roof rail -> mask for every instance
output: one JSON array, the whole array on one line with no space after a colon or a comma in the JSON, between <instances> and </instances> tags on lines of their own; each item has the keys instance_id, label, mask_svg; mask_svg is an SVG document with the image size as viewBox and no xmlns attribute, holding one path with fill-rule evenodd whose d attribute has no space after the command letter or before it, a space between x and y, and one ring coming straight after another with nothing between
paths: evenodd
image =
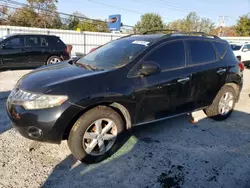
<instances>
[{"instance_id":1,"label":"roof rail","mask_svg":"<svg viewBox=\"0 0 250 188\"><path fill-rule=\"evenodd\" d=\"M150 30L142 33L140 33L144 35L150 33L154 32L165 31L172 32L172 35L174 31L174 34L185 34L183 35L187 34L185 35L191 34L191 35L193 34L200 35L204 37L208 37L210 36L215 38L219 38L219 37L215 35L211 35L203 32L187 32L176 30L164 29L160 29L162 30Z\"/></svg>"},{"instance_id":2,"label":"roof rail","mask_svg":"<svg viewBox=\"0 0 250 188\"><path fill-rule=\"evenodd\" d=\"M163 31L161 32L165 31L172 32L177 32L177 33L181 31L175 30L165 29L161 29L159 30L150 30L142 33L140 33L144 35L149 33Z\"/></svg>"},{"instance_id":3,"label":"roof rail","mask_svg":"<svg viewBox=\"0 0 250 188\"><path fill-rule=\"evenodd\" d=\"M180 34L192 34L190 35L195 34L200 35L204 37L209 37L210 36L216 38L220 38L218 36L209 34L202 32L180 32Z\"/></svg>"}]
</instances>

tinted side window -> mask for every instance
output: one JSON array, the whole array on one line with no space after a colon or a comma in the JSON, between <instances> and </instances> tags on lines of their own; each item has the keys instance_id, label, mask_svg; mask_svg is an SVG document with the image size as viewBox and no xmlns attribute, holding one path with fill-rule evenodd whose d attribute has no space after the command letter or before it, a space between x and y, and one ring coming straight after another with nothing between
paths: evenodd
<instances>
[{"instance_id":1,"label":"tinted side window","mask_svg":"<svg viewBox=\"0 0 250 188\"><path fill-rule=\"evenodd\" d=\"M40 47L41 45L40 37L36 36L27 36L26 41L27 39L27 46L32 47Z\"/></svg>"},{"instance_id":2,"label":"tinted side window","mask_svg":"<svg viewBox=\"0 0 250 188\"><path fill-rule=\"evenodd\" d=\"M227 43L223 42L213 42L214 45L221 57L224 57L225 54L228 48L228 47Z\"/></svg>"},{"instance_id":3,"label":"tinted side window","mask_svg":"<svg viewBox=\"0 0 250 188\"><path fill-rule=\"evenodd\" d=\"M191 58L192 62L190 63L193 65L205 63L209 62L216 61L216 54L214 50L213 46L210 42L206 41L198 40L188 40L187 42L190 50Z\"/></svg>"},{"instance_id":4,"label":"tinted side window","mask_svg":"<svg viewBox=\"0 0 250 188\"><path fill-rule=\"evenodd\" d=\"M174 42L170 42L158 48L147 57L146 57L145 61L153 61L159 64L162 70L167 69L172 69L181 67L185 66L185 53L184 42L182 41L178 41Z\"/></svg>"},{"instance_id":5,"label":"tinted side window","mask_svg":"<svg viewBox=\"0 0 250 188\"><path fill-rule=\"evenodd\" d=\"M20 37L15 37L9 40L5 43L5 48L21 48L25 46L24 39L21 35Z\"/></svg>"},{"instance_id":6,"label":"tinted side window","mask_svg":"<svg viewBox=\"0 0 250 188\"><path fill-rule=\"evenodd\" d=\"M49 40L49 45L53 47L64 48L65 48L66 45L59 39L61 38L55 37L50 37Z\"/></svg>"},{"instance_id":7,"label":"tinted side window","mask_svg":"<svg viewBox=\"0 0 250 188\"><path fill-rule=\"evenodd\" d=\"M243 49L243 50L246 49L250 50L250 45L245 45Z\"/></svg>"},{"instance_id":8,"label":"tinted side window","mask_svg":"<svg viewBox=\"0 0 250 188\"><path fill-rule=\"evenodd\" d=\"M40 37L41 43L42 48L43 47L47 47L48 46L48 42L47 37L43 36Z\"/></svg>"}]
</instances>

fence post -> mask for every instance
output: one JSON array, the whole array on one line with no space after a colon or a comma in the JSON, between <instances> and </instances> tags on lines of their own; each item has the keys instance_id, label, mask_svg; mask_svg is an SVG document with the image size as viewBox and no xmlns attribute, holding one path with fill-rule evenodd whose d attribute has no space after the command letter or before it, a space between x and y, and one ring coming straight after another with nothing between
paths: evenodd
<instances>
[{"instance_id":1,"label":"fence post","mask_svg":"<svg viewBox=\"0 0 250 188\"><path fill-rule=\"evenodd\" d=\"M87 34L83 33L84 37L84 54L86 54L86 35Z\"/></svg>"}]
</instances>

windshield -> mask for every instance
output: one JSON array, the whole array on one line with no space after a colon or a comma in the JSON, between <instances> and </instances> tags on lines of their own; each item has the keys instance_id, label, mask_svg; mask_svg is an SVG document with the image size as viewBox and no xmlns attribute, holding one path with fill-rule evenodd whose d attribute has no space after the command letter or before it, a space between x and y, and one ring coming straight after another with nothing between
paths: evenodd
<instances>
[{"instance_id":1,"label":"windshield","mask_svg":"<svg viewBox=\"0 0 250 188\"><path fill-rule=\"evenodd\" d=\"M230 44L232 45L230 45L233 51L237 51L241 49L242 45Z\"/></svg>"},{"instance_id":2,"label":"windshield","mask_svg":"<svg viewBox=\"0 0 250 188\"><path fill-rule=\"evenodd\" d=\"M77 62L77 64L81 64L87 66L93 67L96 69L108 69L117 68L122 66L128 63L137 55L146 48L151 43L147 41L143 41L133 40L130 38L125 38L119 40L113 41L103 46L88 54L82 58Z\"/></svg>"}]
</instances>

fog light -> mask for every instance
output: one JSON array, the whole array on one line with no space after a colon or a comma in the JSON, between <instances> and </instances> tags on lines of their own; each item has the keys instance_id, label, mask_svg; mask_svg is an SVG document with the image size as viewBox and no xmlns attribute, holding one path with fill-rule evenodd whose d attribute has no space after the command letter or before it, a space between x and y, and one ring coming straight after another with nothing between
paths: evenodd
<instances>
[{"instance_id":1,"label":"fog light","mask_svg":"<svg viewBox=\"0 0 250 188\"><path fill-rule=\"evenodd\" d=\"M27 131L28 135L29 136L33 138L37 138L41 137L42 133L42 130L38 128L34 127L29 127Z\"/></svg>"}]
</instances>

